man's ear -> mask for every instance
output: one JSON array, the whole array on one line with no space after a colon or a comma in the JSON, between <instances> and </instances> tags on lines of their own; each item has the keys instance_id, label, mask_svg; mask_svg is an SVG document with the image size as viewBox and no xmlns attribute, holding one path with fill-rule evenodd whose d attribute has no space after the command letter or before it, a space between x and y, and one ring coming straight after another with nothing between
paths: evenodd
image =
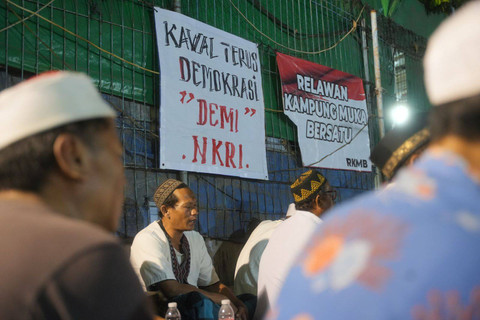
<instances>
[{"instance_id":1,"label":"man's ear","mask_svg":"<svg viewBox=\"0 0 480 320\"><path fill-rule=\"evenodd\" d=\"M407 160L405 164L408 166L412 165L419 157L420 155L420 153L416 152L412 154Z\"/></svg>"},{"instance_id":2,"label":"man's ear","mask_svg":"<svg viewBox=\"0 0 480 320\"><path fill-rule=\"evenodd\" d=\"M165 205L161 205L160 210L163 216L166 217L167 215L168 209Z\"/></svg>"},{"instance_id":3,"label":"man's ear","mask_svg":"<svg viewBox=\"0 0 480 320\"><path fill-rule=\"evenodd\" d=\"M89 167L89 155L87 147L79 138L69 133L61 133L55 140L53 146L53 154L61 173L71 179L76 180L82 180Z\"/></svg>"},{"instance_id":4,"label":"man's ear","mask_svg":"<svg viewBox=\"0 0 480 320\"><path fill-rule=\"evenodd\" d=\"M319 207L320 209L321 207L321 205L320 196L321 195L317 194L314 200L315 205Z\"/></svg>"}]
</instances>

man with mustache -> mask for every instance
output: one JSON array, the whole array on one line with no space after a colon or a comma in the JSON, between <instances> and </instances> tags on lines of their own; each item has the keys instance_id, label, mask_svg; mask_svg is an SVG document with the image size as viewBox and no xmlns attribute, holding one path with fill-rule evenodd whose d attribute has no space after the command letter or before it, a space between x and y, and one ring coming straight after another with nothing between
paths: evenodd
<instances>
[{"instance_id":1,"label":"man with mustache","mask_svg":"<svg viewBox=\"0 0 480 320\"><path fill-rule=\"evenodd\" d=\"M152 223L136 235L131 248L131 261L135 270L141 279L148 291L159 291L171 301L177 302L182 317L186 319L216 319L220 304L223 299L229 299L235 311L237 319L246 320L248 315L247 309L244 303L233 294L232 290L220 282L212 263L212 260L207 251L203 237L194 229L198 214L197 200L191 189L181 181L168 179L159 186L154 195L154 200L158 208L161 219Z\"/></svg>"}]
</instances>

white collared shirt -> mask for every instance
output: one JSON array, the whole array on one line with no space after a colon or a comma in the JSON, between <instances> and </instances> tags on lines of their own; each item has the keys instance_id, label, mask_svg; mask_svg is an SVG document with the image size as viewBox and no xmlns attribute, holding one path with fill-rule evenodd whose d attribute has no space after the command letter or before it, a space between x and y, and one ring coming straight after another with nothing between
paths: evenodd
<instances>
[{"instance_id":1,"label":"white collared shirt","mask_svg":"<svg viewBox=\"0 0 480 320\"><path fill-rule=\"evenodd\" d=\"M268 243L270 237L279 224L284 222L282 220L267 220L260 223L251 234L241 251L237 260L234 279L234 293L237 295L248 293L255 295L257 295L257 285L259 265L261 257Z\"/></svg>"},{"instance_id":2,"label":"white collared shirt","mask_svg":"<svg viewBox=\"0 0 480 320\"><path fill-rule=\"evenodd\" d=\"M131 247L130 261L142 284L144 289L153 284L166 280L176 280L173 270L169 245L167 237L159 225L157 221L155 221L139 232L135 237ZM191 260L190 261L190 271L187 280L189 284L198 287L211 285L219 281L218 277L213 266L211 258L207 251L203 237L197 231L188 231L184 232L189 244Z\"/></svg>"},{"instance_id":3,"label":"white collared shirt","mask_svg":"<svg viewBox=\"0 0 480 320\"><path fill-rule=\"evenodd\" d=\"M304 247L317 226L321 223L321 219L310 212L297 210L295 215L281 223L275 230L271 236L261 258L258 277L258 301L254 319L259 318L259 315L264 315L271 305L273 306L279 294L288 272L299 254Z\"/></svg>"}]
</instances>

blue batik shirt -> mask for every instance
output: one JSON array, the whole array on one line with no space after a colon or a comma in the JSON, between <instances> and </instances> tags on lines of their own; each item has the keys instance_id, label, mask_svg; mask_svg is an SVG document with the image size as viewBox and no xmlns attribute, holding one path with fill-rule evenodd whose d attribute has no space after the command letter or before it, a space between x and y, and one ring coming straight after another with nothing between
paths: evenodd
<instances>
[{"instance_id":1,"label":"blue batik shirt","mask_svg":"<svg viewBox=\"0 0 480 320\"><path fill-rule=\"evenodd\" d=\"M471 177L465 162L457 156L443 151L427 151L415 165L401 172L392 186L379 191L370 193L331 210L323 223L318 228L290 272L276 305L266 316L270 319L294 319L298 320L319 319L327 320L376 319L436 319L480 319L480 183Z\"/></svg>"}]
</instances>

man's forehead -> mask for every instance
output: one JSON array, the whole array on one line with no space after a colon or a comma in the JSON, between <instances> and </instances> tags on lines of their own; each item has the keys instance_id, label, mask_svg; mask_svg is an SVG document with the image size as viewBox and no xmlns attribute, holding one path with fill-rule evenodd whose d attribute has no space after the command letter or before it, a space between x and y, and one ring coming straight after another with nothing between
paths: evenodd
<instances>
[{"instance_id":1,"label":"man's forehead","mask_svg":"<svg viewBox=\"0 0 480 320\"><path fill-rule=\"evenodd\" d=\"M191 189L187 187L183 188L176 189L173 194L177 197L179 202L189 202L196 201L196 199L195 195Z\"/></svg>"}]
</instances>

